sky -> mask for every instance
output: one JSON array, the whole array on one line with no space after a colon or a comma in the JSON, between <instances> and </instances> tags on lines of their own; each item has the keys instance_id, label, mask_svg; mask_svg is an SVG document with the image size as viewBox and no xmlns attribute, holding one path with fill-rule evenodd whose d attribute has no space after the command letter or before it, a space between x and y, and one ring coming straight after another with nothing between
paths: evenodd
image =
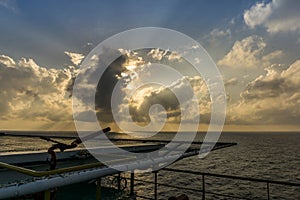
<instances>
[{"instance_id":1,"label":"sky","mask_svg":"<svg viewBox=\"0 0 300 200\"><path fill-rule=\"evenodd\" d=\"M100 42L120 32L139 27L163 27L184 33L203 46L216 64L221 74L225 87L227 100L226 117L224 131L299 131L300 107L300 25L300 2L296 0L282 0L260 1L237 0L219 1L215 0L187 1L168 0L158 1L119 0L113 1L98 1L94 0L80 1L55 0L51 1L36 1L0 0L0 130L74 130L74 126L72 106L73 86L83 60ZM102 126L111 126L115 132L119 130L112 113L111 94L119 80L123 81L123 88L118 88L124 101L118 104L119 111L129 106L130 116L118 116L118 120L122 122L130 119L140 125L144 126L155 120L160 121L162 116L166 117L166 124L163 130L177 130L180 123L196 123L195 118L200 117L199 130L205 130L210 122L211 110L211 99L205 83L201 77L186 70L186 77L171 82L169 89L153 85L141 88L134 93L132 98L127 98L131 86L146 78L148 74L160 74L165 77L169 75L162 70L148 67L149 63L171 64L176 67L189 68L189 64L175 53L157 49L134 51L118 49L123 55L112 63L99 82L97 89L95 111ZM180 89L186 90L186 83L190 84L197 99L198 109L190 109L190 118L183 118L178 107L190 105L188 98L185 98L182 106L171 91ZM152 105L159 103L166 109L157 111L158 117L154 119L148 116Z\"/></svg>"}]
</instances>

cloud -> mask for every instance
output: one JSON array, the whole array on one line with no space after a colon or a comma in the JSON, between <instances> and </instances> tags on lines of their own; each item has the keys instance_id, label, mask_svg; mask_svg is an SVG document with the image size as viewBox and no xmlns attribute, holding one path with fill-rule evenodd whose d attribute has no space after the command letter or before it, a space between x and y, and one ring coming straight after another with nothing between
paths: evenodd
<instances>
[{"instance_id":1,"label":"cloud","mask_svg":"<svg viewBox=\"0 0 300 200\"><path fill-rule=\"evenodd\" d=\"M267 68L266 69L267 74L257 77L254 81L250 82L244 92L241 93L241 99L239 103L231 107L228 112L227 119L230 123L237 124L275 124L298 125L300 116L300 109L299 105L300 101L300 92L299 88L300 80L300 60L297 60L287 68L280 65L273 65Z\"/></svg>"},{"instance_id":2,"label":"cloud","mask_svg":"<svg viewBox=\"0 0 300 200\"><path fill-rule=\"evenodd\" d=\"M201 113L201 123L209 122L210 118L210 98L205 83L199 76L195 76L194 71L188 73L189 65L179 56L174 52L158 49L151 49L135 51L131 51L120 49L119 50L124 56L122 62L118 62L118 67L113 67L119 69L117 73L110 73L114 80L108 82L115 83L110 86L110 93L107 89L108 98L103 97L102 92L99 92L99 96L95 100L104 102L98 106L99 118L104 116L112 122L115 120L119 123L128 125L132 120L141 125L147 125L150 121L150 116L152 111L152 106L158 104L164 107L165 111L159 109L154 112L156 112L154 121L158 123L163 121L165 115L167 118L167 124L177 125L182 120L188 123L194 123ZM169 65L171 63L174 70L183 70L186 74L183 73L183 78L176 77L166 69L161 68L154 63ZM199 101L195 102L201 108L195 108L191 109L191 104L190 99L189 86L188 82L190 83ZM118 92L118 96L115 100L114 108L107 107L111 105L111 94L113 89ZM169 87L163 87L148 85L141 87L146 82L150 81L152 84L161 82L158 80L162 80L162 85L169 85ZM176 97L172 91L178 91L183 102L180 106ZM186 110L191 114L182 117L181 109ZM120 88L115 88L116 81L123 81ZM117 113L116 118L112 118L111 108ZM107 81L103 81L100 85L104 85L105 89ZM136 92L134 88L138 88ZM129 115L127 111L129 108Z\"/></svg>"},{"instance_id":3,"label":"cloud","mask_svg":"<svg viewBox=\"0 0 300 200\"><path fill-rule=\"evenodd\" d=\"M147 76L149 72L144 71L147 67L151 67L152 61L158 61L155 63L160 63L161 60L166 61L172 61L181 58L173 52L157 49L135 51L123 49L116 50L106 49L101 55L95 55L96 58L91 65L92 67L88 68L83 76L85 80L82 81L87 85L84 86L80 101L93 103L89 99L91 92L89 88L92 82L100 77L95 77L101 69L99 65L105 66L109 65L102 75L98 83L95 100L96 104L96 109L98 120L108 123L114 122L115 120L112 115L112 109L111 104L113 91L117 91L119 100L123 100L126 93L124 88L129 87L132 82L135 84L142 82L143 76ZM114 54L119 55L118 59L111 63L105 63ZM116 85L119 80L123 84ZM118 106L121 102L117 102Z\"/></svg>"},{"instance_id":4,"label":"cloud","mask_svg":"<svg viewBox=\"0 0 300 200\"><path fill-rule=\"evenodd\" d=\"M231 36L231 30L229 29L223 30L217 29L213 29L210 33L211 37L214 38L220 38L228 36Z\"/></svg>"},{"instance_id":5,"label":"cloud","mask_svg":"<svg viewBox=\"0 0 300 200\"><path fill-rule=\"evenodd\" d=\"M132 118L138 122L146 122L150 118L146 114L153 102L162 101L166 97L165 103L163 103L164 106L169 108L171 112L176 112L172 101L168 101L172 95L165 90L156 95L156 98L152 97L147 97L148 93L144 95L140 101L139 107L128 99L124 100L130 87L134 84L134 85L142 83L145 79L150 78L152 73L163 73L160 71L149 71L148 68L152 68L152 63L171 62L181 58L175 53L158 49L151 49L136 51L123 49L115 50L106 49L102 54L95 56L98 58L93 61L92 67L88 68L83 76L86 81L82 81L86 84L86 88L83 88L83 93L80 98L80 101L85 102L90 102L89 97L91 92L89 89L90 82L100 77L95 77L101 69L99 66L103 64L106 66L106 62L113 54L120 55L114 62L107 64L109 65L102 75L98 83L95 100L96 104L96 113L99 121L106 123L115 123L115 120L112 114L113 109L120 109L111 107L112 101L112 94L114 90L118 95L118 99L113 99L116 103L117 106L125 108L131 107ZM126 116L122 116L120 120L125 121L131 117L126 114ZM87 120L86 113L82 113L81 120ZM119 80L122 84L116 85ZM140 107L144 107L141 110Z\"/></svg>"},{"instance_id":6,"label":"cloud","mask_svg":"<svg viewBox=\"0 0 300 200\"><path fill-rule=\"evenodd\" d=\"M296 0L273 0L268 3L263 2L254 4L249 10L244 11L244 20L247 26L251 28L255 28L257 26L261 26L265 27L267 31L271 33L285 32L300 31L300 11L299 13L300 7L300 2Z\"/></svg>"},{"instance_id":7,"label":"cloud","mask_svg":"<svg viewBox=\"0 0 300 200\"><path fill-rule=\"evenodd\" d=\"M201 77L197 76L193 77L184 77L174 82L168 87L151 87L145 88L132 97L128 103L128 105L122 105L121 107L129 106L130 112L134 121L144 123L150 123L149 112L152 105L159 104L163 106L164 108L167 115L167 122L174 123L180 123L181 120L186 122L193 123L197 117L198 119L201 114L201 122L204 123L204 122L208 123L210 118L210 109L211 103L209 93L205 83ZM197 102L196 102L199 106L199 110L195 109L191 109L189 106L191 103L193 94L196 96ZM182 110L188 109L189 116L183 116ZM175 95L176 93L181 100L181 106L179 101ZM193 91L190 91L189 83L192 87ZM164 116L163 114L159 114L157 115Z\"/></svg>"},{"instance_id":8,"label":"cloud","mask_svg":"<svg viewBox=\"0 0 300 200\"><path fill-rule=\"evenodd\" d=\"M77 77L76 94L74 98L76 98L79 106L75 113L79 121L87 121L87 114L95 111L99 121L107 123L115 122L112 115L111 100L112 92L115 90L119 92L121 98L123 95L121 88L124 84L116 85L118 81L125 82L126 77L121 76L126 73L127 69L125 66L129 60L127 56L122 54L119 50L106 49L100 54L96 54L91 56L89 60L87 60L86 67L85 69L80 71L80 73ZM71 93L74 86L74 78L70 87L69 86ZM115 56L118 58L111 63L111 58ZM95 92L95 99L90 98ZM103 72L103 66L108 66ZM96 85L96 91L93 90ZM101 77L98 76L102 73ZM84 113L80 113L81 110ZM70 95L74 95L73 93Z\"/></svg>"},{"instance_id":9,"label":"cloud","mask_svg":"<svg viewBox=\"0 0 300 200\"><path fill-rule=\"evenodd\" d=\"M68 88L71 80L74 76L76 70L72 67L68 67L63 69L49 69L42 67L35 63L35 61L31 59L21 58L20 60L16 61L5 55L0 55L0 99L1 97L0 106L1 114L0 119L13 121L22 120L27 120L53 123L72 120L71 103L71 99L69 98L69 94L66 88Z\"/></svg>"},{"instance_id":10,"label":"cloud","mask_svg":"<svg viewBox=\"0 0 300 200\"><path fill-rule=\"evenodd\" d=\"M120 79L122 73L126 72L127 71L125 67L123 66L127 59L127 57L123 55L110 64L103 74L100 80L99 81L97 88L95 100L96 102L96 107L98 119L105 122L113 122L112 110L111 106L112 96L113 90L117 90L122 97L123 95L122 90L116 86L117 83ZM99 59L101 60L106 55L101 55L103 56ZM96 70L100 70L99 68ZM94 73L97 74L97 72Z\"/></svg>"},{"instance_id":11,"label":"cloud","mask_svg":"<svg viewBox=\"0 0 300 200\"><path fill-rule=\"evenodd\" d=\"M210 100L207 89L203 80L198 76L185 76L181 79L173 78L167 73L160 68L156 68L151 64L149 60L153 60L152 56L147 56L150 50L143 52L125 52L124 56L119 50L104 50L105 54L91 56L91 65L86 69L88 76L83 76L85 85L81 85L85 91L82 95L84 101L86 96L90 97L92 93L89 88L91 81L100 79L97 86L95 101L96 105L91 109L84 109L79 118L89 121L88 115L95 112L101 124L105 123L111 125L115 123L112 113L111 103L113 90L116 90L120 99L124 99L127 94L125 89L129 88L131 83L138 84L151 78L163 78L163 82L167 81L170 88L159 87L150 88L141 96L139 100L132 98L120 105L120 109L124 106L129 106L132 114L121 119L125 121L129 117L138 122L147 123L149 119L148 113L151 106L157 103L163 105L167 111L167 121L175 125L182 120L189 122L193 122L201 112L201 122L208 122L210 117ZM73 125L71 96L73 91L74 81L79 71L76 67L70 66L62 69L46 68L39 65L32 59L21 58L20 60L16 60L6 55L0 55L0 108L1 112L0 123L3 127L10 127L13 122L20 124L17 128L28 127L41 128L47 129L56 128L68 128L62 124ZM190 109L190 99L189 86L188 82L190 83L197 97L201 101L197 102L200 108ZM170 89L178 92L184 103L178 107L178 102ZM109 65L103 73L101 78L97 76L100 64ZM116 60L111 63L107 63L113 53L120 55ZM180 108L188 111L189 115L182 118ZM158 119L166 114L159 111L157 118ZM123 84L116 85L119 80ZM130 65L132 64L139 64L138 66ZM168 53L168 56L173 55L172 53Z\"/></svg>"},{"instance_id":12,"label":"cloud","mask_svg":"<svg viewBox=\"0 0 300 200\"><path fill-rule=\"evenodd\" d=\"M79 65L81 63L85 56L82 54L78 53L74 53L66 51L63 52L70 58L72 63L75 65Z\"/></svg>"},{"instance_id":13,"label":"cloud","mask_svg":"<svg viewBox=\"0 0 300 200\"><path fill-rule=\"evenodd\" d=\"M245 38L239 41L235 42L232 48L222 59L218 61L218 65L227 67L236 68L253 68L255 69L261 67L265 67L271 64L273 60L280 58L283 54L283 52L279 50L274 51L267 54L266 55L265 50L267 45L263 39L264 38L254 35Z\"/></svg>"}]
</instances>

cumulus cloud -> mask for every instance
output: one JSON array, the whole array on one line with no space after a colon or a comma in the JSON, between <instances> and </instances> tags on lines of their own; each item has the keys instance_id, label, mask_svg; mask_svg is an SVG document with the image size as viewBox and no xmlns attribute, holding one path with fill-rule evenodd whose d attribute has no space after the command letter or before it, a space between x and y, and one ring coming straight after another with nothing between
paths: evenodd
<instances>
[{"instance_id":1,"label":"cumulus cloud","mask_svg":"<svg viewBox=\"0 0 300 200\"><path fill-rule=\"evenodd\" d=\"M209 123L211 101L207 87L203 79L198 76L193 77L184 77L174 82L168 87L150 87L146 88L142 91L142 95L134 95L130 100L128 105L122 105L125 106L129 106L133 120L137 122L148 123L150 122L149 113L150 107L153 105L158 104L162 105L165 109L165 111L167 115L167 122L174 123L180 123L182 119L182 121L193 123L195 119L201 115L201 122ZM191 104L193 93L198 101L196 102L199 106L199 110L192 109L188 106ZM189 115L184 117L181 111L183 109L189 109ZM189 84L191 85L192 90L191 92ZM181 101L181 105L178 99L179 97ZM177 94L178 98L174 95Z\"/></svg>"},{"instance_id":2,"label":"cumulus cloud","mask_svg":"<svg viewBox=\"0 0 300 200\"><path fill-rule=\"evenodd\" d=\"M254 4L249 10L244 11L244 20L246 24L251 28L258 26L264 26L268 32L273 33L283 32L296 31L300 31L300 22L299 24L300 16L300 2L296 0L273 0L268 3L263 2Z\"/></svg>"},{"instance_id":3,"label":"cumulus cloud","mask_svg":"<svg viewBox=\"0 0 300 200\"><path fill-rule=\"evenodd\" d=\"M113 90L118 91L119 99L124 99L127 90L130 86L130 82L138 84L155 75L165 81L169 81L169 88L161 87L148 88L138 100L135 96L127 101L125 105L121 105L120 109L124 106L130 107L131 115L121 118L126 122L126 118L131 117L137 122L147 123L149 120L149 108L154 104L161 104L167 111L167 122L175 124L182 120L192 122L201 113L201 122L208 122L210 114L210 100L206 86L204 82L200 77L194 76L189 77L185 76L181 79L176 79L168 80L170 74L149 64L149 60L153 60L152 56L147 56L150 50L143 53L131 52L124 52L123 56L120 51L112 50L105 50L103 55L95 55L91 57L91 61L94 66L87 69L89 76L85 77L84 82L88 87L92 80L98 80L97 74L100 69L96 67L100 64L110 64L104 72L97 85L95 100L96 105L90 110L83 110L81 118L89 120L88 115L96 112L98 118L101 123L106 123L113 126L114 121L111 104ZM72 65L63 69L46 68L38 65L33 59L22 58L17 60L5 55L0 55L0 107L1 113L0 120L0 124L10 124L9 128L13 122L21 122L21 127L25 125L25 120L30 120L31 128L34 124L43 124L44 129L49 129L54 127L58 128L57 123L73 125L72 112L72 105L71 98L75 77L78 76L78 69ZM200 109L190 109L190 100L191 94L187 82L191 85L197 99ZM113 52L121 56L111 63L106 63ZM178 91L183 102L179 107L178 102L172 91ZM89 88L83 85L84 92L82 101L85 96L91 96ZM182 118L180 107L187 110L189 114ZM158 113L157 120L166 114L165 113ZM115 86L119 80L122 84ZM167 53L168 57L173 53ZM34 128L42 128L40 127L34 126Z\"/></svg>"},{"instance_id":4,"label":"cumulus cloud","mask_svg":"<svg viewBox=\"0 0 300 200\"><path fill-rule=\"evenodd\" d=\"M245 90L241 95L241 100L238 104L231 107L227 116L230 123L239 124L284 124L295 125L299 124L300 113L300 109L299 105L300 101L300 92L299 88L300 80L300 60L297 60L287 68L280 65L273 65L267 68L266 69L266 74L260 76L248 84L247 88Z\"/></svg>"},{"instance_id":5,"label":"cumulus cloud","mask_svg":"<svg viewBox=\"0 0 300 200\"><path fill-rule=\"evenodd\" d=\"M1 117L0 115L1 120L8 120L12 121L19 120L28 120L55 123L53 122L69 121L72 119L71 106L71 101L67 88L69 87L71 80L74 76L76 70L72 67L68 67L63 69L48 69L40 66L32 59L21 58L20 60L16 61L8 56L4 55L0 55L0 96L1 100L0 103Z\"/></svg>"},{"instance_id":6,"label":"cumulus cloud","mask_svg":"<svg viewBox=\"0 0 300 200\"><path fill-rule=\"evenodd\" d=\"M25 59L15 60L5 55L0 55L0 108L1 112L0 121L13 121L29 119L33 121L45 122L49 124L72 122L72 113L70 93L73 87L73 82L78 70L73 67L67 67L63 69L44 68L40 66L32 59ZM227 117L227 123L232 124L292 124L297 125L300 117L300 93L299 89L300 81L300 59L289 66L279 65L271 65L266 68L266 74L262 75L251 81L241 95L241 101L229 105ZM145 87L141 93L137 93L118 107L121 113L123 106L129 106L131 116L127 116L139 123L149 123L149 111L152 105L159 104L165 108L168 123L178 124L181 120L192 123L194 119L200 115L201 123L209 123L211 102L207 86L199 76L186 76L173 82L168 87ZM122 79L121 87L129 87L128 80L141 81L136 75L129 80L131 70L139 70L143 76L147 75L144 70L148 67L146 59L136 52L127 52L126 55L122 55L111 64L104 73L98 84L96 96L96 110L99 120L109 123L113 122L111 103L111 94L114 89L120 90L120 99L124 99L126 91L122 88L115 88L116 83ZM275 51L268 54L263 54L266 45L260 37L252 36L239 42L231 51L238 51L231 54L240 55L236 53L242 51L241 55L252 62L251 67L260 62L267 63L274 57L278 56ZM196 96L199 109L190 109L189 105L191 98L187 81L192 87L193 91ZM240 83L236 77L225 81L225 86L234 86ZM179 106L179 102L172 91L179 91L183 104ZM189 108L190 115L182 117L181 108ZM129 63L141 63L140 68L127 68ZM106 62L103 56L93 60L97 62ZM158 118L165 115L158 113ZM165 77L161 70L159 75ZM83 115L88 114L88 109ZM126 72L127 76L121 74ZM145 52L146 56L150 51Z\"/></svg>"},{"instance_id":7,"label":"cumulus cloud","mask_svg":"<svg viewBox=\"0 0 300 200\"><path fill-rule=\"evenodd\" d=\"M145 72L146 66L151 67L151 63L159 63L167 61L172 61L178 59L182 59L175 53L158 49L150 49L137 51L122 49L115 50L107 49L99 55L93 55L98 59L91 59L92 64L89 64L93 67L88 68L84 73L84 80L82 80L85 85L82 91L81 100L79 100L87 104L92 103L89 99L91 92L89 89L91 84L100 77L95 77L101 69L100 65L105 66L109 65L102 75L98 83L97 87L95 100L98 119L107 123L115 122L112 113L111 103L113 90L118 93L118 97L122 100L126 93L124 88L129 87L131 82L138 84L143 80L142 76L150 75L149 72ZM106 61L115 54L120 56L116 60L111 63L106 63ZM116 85L119 81L123 84ZM86 117L82 117L82 119L86 119Z\"/></svg>"},{"instance_id":8,"label":"cumulus cloud","mask_svg":"<svg viewBox=\"0 0 300 200\"><path fill-rule=\"evenodd\" d=\"M80 97L80 101L93 103L88 100L92 91L89 90L89 83L100 77L95 77L101 69L97 67L104 63L104 66L108 66L102 75L98 84L95 97L96 107L95 107L97 116L100 123L111 123L109 124L124 123L133 120L138 123L147 123L150 119L148 113L151 106L157 103L163 105L167 110L167 115L168 121L174 122L180 118L180 111L178 114L178 108L176 105L176 98L168 89L158 88L153 88L142 94L138 100L134 98L126 98L131 95L132 90L136 85L143 84L144 81L151 80L155 82L155 80L160 79L167 81L171 78L169 74L162 70L160 67L156 68L154 63L163 63L172 62L173 60L182 59L175 53L158 49L150 49L134 51L125 49L113 50L107 49L94 57L98 57L92 61L91 67L86 70L83 81L86 85L86 87L82 89L83 93ZM112 54L120 55L118 59L111 63L106 63L106 59L108 61ZM181 88L182 92L186 92L181 82L172 86L173 89ZM87 114L91 112L84 112L79 116L82 121L88 121ZM190 82L195 82L194 87L200 89L200 86L196 80L190 80ZM112 99L113 90L117 94L117 98ZM164 112L157 115L157 119L166 114ZM113 116L113 112L117 112L118 116L114 118ZM124 110L130 108L130 114ZM198 109L192 109L193 111L198 112ZM183 97L188 98L188 96L183 95ZM155 79L151 79L154 75ZM111 106L113 102L114 107ZM182 69L184 68L180 65ZM204 107L202 111L204 112ZM173 62L177 63L181 62Z\"/></svg>"},{"instance_id":9,"label":"cumulus cloud","mask_svg":"<svg viewBox=\"0 0 300 200\"><path fill-rule=\"evenodd\" d=\"M71 62L75 65L79 65L82 61L84 59L84 55L79 53L74 53L66 51L63 52L70 58Z\"/></svg>"},{"instance_id":10,"label":"cumulus cloud","mask_svg":"<svg viewBox=\"0 0 300 200\"><path fill-rule=\"evenodd\" d=\"M223 66L235 68L252 68L265 67L271 64L274 59L276 59L280 58L283 54L283 52L279 50L274 51L267 54L266 55L265 50L267 45L263 39L264 38L254 35L245 38L239 41L235 42L232 48L222 59L218 61L218 65Z\"/></svg>"},{"instance_id":11,"label":"cumulus cloud","mask_svg":"<svg viewBox=\"0 0 300 200\"><path fill-rule=\"evenodd\" d=\"M166 118L167 126L171 124L175 126L182 121L186 123L195 123L200 113L201 123L208 123L210 119L210 107L211 105L210 98L205 82L198 76L196 76L194 71L189 71L190 65L184 61L181 57L174 52L158 49L151 49L135 51L131 51L120 49L118 50L125 56L123 61L119 65L119 74L111 77L117 77L116 81L123 81L120 88L111 87L118 92L118 97L112 100L115 102L114 107L107 110L114 109L117 114L116 118L108 118L114 120L128 128L132 120L142 126L145 126L154 121L158 123L162 122ZM159 65L154 64L165 64L171 67L180 73L183 71L182 78L176 76L166 69L164 69ZM160 104L166 110L155 110L155 119L150 118L153 107L151 106ZM180 94L181 102L181 106L173 91L175 91ZM110 99L101 105L103 106L112 104ZM103 113L104 107L100 107L99 112L99 118ZM141 87L144 83L150 81L152 84ZM194 91L197 100L190 98ZM191 105L198 105L200 108L191 108ZM154 83L160 83L165 86L158 85L153 86ZM101 92L99 92L99 101L101 101ZM193 91L189 92L190 84ZM188 111L189 115L184 115ZM183 109L186 112L182 113ZM127 111L129 108L129 114ZM194 48L199 48L195 46Z\"/></svg>"}]
</instances>

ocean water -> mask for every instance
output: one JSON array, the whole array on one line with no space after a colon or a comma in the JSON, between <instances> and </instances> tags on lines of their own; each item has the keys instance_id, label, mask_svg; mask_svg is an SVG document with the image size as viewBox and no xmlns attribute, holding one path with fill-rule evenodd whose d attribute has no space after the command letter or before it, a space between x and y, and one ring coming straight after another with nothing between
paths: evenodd
<instances>
[{"instance_id":1,"label":"ocean water","mask_svg":"<svg viewBox=\"0 0 300 200\"><path fill-rule=\"evenodd\" d=\"M238 176L265 179L300 183L300 133L231 133L227 132L222 134L219 140L221 142L237 142L238 145L223 149L214 151L209 154L203 160L196 156L184 159L171 165L170 168L197 171ZM248 181L239 181L228 179L210 177L206 177L205 180L206 191L221 194L241 197L241 199L267 199L267 187L265 183L252 183ZM171 184L178 186L185 186L197 189L202 189L202 177L195 175L160 171L158 177L158 183ZM300 199L300 187L270 185L270 199ZM159 196L163 199L167 199L167 197L184 193L188 195L190 199L201 199L201 192L195 192L188 190L187 191L165 187L159 187ZM153 194L153 186L141 183L140 189L140 193L147 193L151 197ZM231 197L225 197L214 195L206 194L206 199L234 199ZM140 179L154 180L153 175L140 174ZM199 138L202 138L203 134L199 134Z\"/></svg>"},{"instance_id":2,"label":"ocean water","mask_svg":"<svg viewBox=\"0 0 300 200\"><path fill-rule=\"evenodd\" d=\"M170 166L171 168L196 171L247 177L274 180L300 183L300 133L281 132L281 133L272 132L254 133L226 132L221 135L219 142L236 142L238 145L223 149L214 151L209 154L205 158L201 159L196 156L184 159L175 163ZM239 181L228 179L209 177L205 177L206 192L207 190L206 199L232 199L232 197L221 196L212 194L209 192L240 197L243 199L267 199L266 183L254 183L247 181ZM0 152L11 151L45 150L52 144L37 138L18 138L5 136L0 138ZM201 190L202 186L202 177L197 175L159 171L158 176L158 183L192 188ZM300 199L300 187L282 186L270 184L270 195L271 199ZM166 199L171 196L182 194L187 194L190 199L201 199L201 192L171 188L159 185L158 189L159 199ZM138 195L144 196L153 197L154 188L153 184L140 182L136 181L136 185L135 189ZM144 174L137 174L135 178L149 181L154 181L154 177L152 173L146 173ZM168 139L173 137L175 133L160 133L154 138L163 139ZM196 140L201 140L205 134L199 133ZM112 137L125 137L127 136L116 134L111 134Z\"/></svg>"}]
</instances>

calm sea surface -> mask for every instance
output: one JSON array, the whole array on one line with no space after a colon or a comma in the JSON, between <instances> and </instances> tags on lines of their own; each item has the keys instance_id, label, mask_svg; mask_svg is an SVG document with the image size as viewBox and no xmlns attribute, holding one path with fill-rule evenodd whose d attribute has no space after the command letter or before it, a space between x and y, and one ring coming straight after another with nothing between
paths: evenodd
<instances>
[{"instance_id":1,"label":"calm sea surface","mask_svg":"<svg viewBox=\"0 0 300 200\"><path fill-rule=\"evenodd\" d=\"M172 168L239 176L266 179L300 183L300 133L252 133L226 132L221 135L219 142L237 142L238 145L223 149L211 152L206 158L200 159L196 156L181 160L170 166ZM246 181L238 181L220 178L206 177L206 190L209 192L239 196L250 199L267 199L266 184L260 183L253 183ZM0 152L11 151L21 151L46 149L52 144L37 138L24 138L0 137ZM158 175L158 183L171 184L178 186L183 186L201 189L202 180L200 176L193 175L189 174L175 173L164 171L160 171ZM300 187L280 186L270 184L271 199L300 199ZM192 199L200 199L202 193L188 190L183 190L159 186L159 195L160 199L166 199L170 196L185 193ZM153 184L137 182L136 190L139 195L153 197ZM154 180L153 174L148 173L144 174L138 174L136 178L150 181ZM161 139L173 138L174 133L161 133L154 137ZM233 198L217 196L212 194L207 194L205 199L231 199ZM203 133L199 133L197 140L203 139ZM113 134L112 137L124 137L124 135Z\"/></svg>"}]
</instances>

